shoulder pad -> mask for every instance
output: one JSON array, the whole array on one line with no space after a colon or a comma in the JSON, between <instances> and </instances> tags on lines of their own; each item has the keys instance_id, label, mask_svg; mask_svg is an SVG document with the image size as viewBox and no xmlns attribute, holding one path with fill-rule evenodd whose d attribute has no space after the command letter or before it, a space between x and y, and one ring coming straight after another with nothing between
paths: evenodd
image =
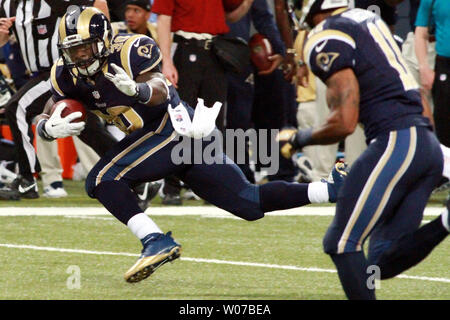
<instances>
[{"instance_id":1,"label":"shoulder pad","mask_svg":"<svg viewBox=\"0 0 450 320\"><path fill-rule=\"evenodd\" d=\"M118 34L113 40L114 50L112 47L112 52L116 52L119 56L120 62L123 68L131 78L135 78L138 75L151 70L157 66L161 62L162 58L159 48L154 40L146 36L137 34L133 35L129 34Z\"/></svg>"}]
</instances>

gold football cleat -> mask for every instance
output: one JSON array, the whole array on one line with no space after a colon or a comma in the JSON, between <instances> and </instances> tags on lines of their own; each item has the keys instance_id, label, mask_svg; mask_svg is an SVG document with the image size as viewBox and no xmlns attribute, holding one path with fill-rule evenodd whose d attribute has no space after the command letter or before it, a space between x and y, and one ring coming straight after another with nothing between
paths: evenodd
<instances>
[{"instance_id":1,"label":"gold football cleat","mask_svg":"<svg viewBox=\"0 0 450 320\"><path fill-rule=\"evenodd\" d=\"M152 237L145 243L145 238L143 239L144 247L140 257L134 265L125 273L124 277L127 282L133 283L138 282L147 278L157 269L164 264L172 261L180 257L181 253L181 245L174 241L169 231L166 235L162 234L158 234L156 237Z\"/></svg>"}]
</instances>

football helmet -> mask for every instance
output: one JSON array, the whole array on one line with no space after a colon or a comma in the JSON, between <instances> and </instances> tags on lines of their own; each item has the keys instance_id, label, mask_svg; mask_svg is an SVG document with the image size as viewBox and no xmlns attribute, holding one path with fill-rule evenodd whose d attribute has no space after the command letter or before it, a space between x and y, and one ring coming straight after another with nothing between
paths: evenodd
<instances>
[{"instance_id":1,"label":"football helmet","mask_svg":"<svg viewBox=\"0 0 450 320\"><path fill-rule=\"evenodd\" d=\"M112 37L112 30L110 22L104 14L98 9L94 7L82 7L73 5L69 6L59 25L59 41L58 45L64 64L71 72L75 76L92 76L100 71L110 52L109 49Z\"/></svg>"},{"instance_id":2,"label":"football helmet","mask_svg":"<svg viewBox=\"0 0 450 320\"><path fill-rule=\"evenodd\" d=\"M349 0L303 0L303 2L300 19L300 24L309 27L313 27L312 20L313 15L321 11L343 7L349 6Z\"/></svg>"}]
</instances>

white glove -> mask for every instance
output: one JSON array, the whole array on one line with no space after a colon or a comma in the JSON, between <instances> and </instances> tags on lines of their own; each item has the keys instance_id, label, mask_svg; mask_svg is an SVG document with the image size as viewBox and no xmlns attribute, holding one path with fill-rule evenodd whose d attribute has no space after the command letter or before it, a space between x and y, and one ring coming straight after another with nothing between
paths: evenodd
<instances>
[{"instance_id":1,"label":"white glove","mask_svg":"<svg viewBox=\"0 0 450 320\"><path fill-rule=\"evenodd\" d=\"M199 139L207 136L211 134L215 127L215 122L221 107L223 103L216 102L211 109L204 105L204 100L199 97L192 122L185 107L180 103L175 109L170 105L168 106L168 110L174 129L178 134L196 139Z\"/></svg>"},{"instance_id":2,"label":"white glove","mask_svg":"<svg viewBox=\"0 0 450 320\"><path fill-rule=\"evenodd\" d=\"M48 135L54 138L63 138L65 137L79 135L85 126L85 122L81 122L71 123L74 119L80 118L83 114L80 112L74 112L70 114L63 118L61 116L62 110L66 107L65 103L61 103L55 110L51 116L45 124L45 130Z\"/></svg>"},{"instance_id":3,"label":"white glove","mask_svg":"<svg viewBox=\"0 0 450 320\"><path fill-rule=\"evenodd\" d=\"M118 66L114 64L111 64L111 66L114 70L117 73L114 75L110 73L109 72L105 73L105 77L109 80L114 83L114 84L120 91L126 95L130 96L134 96L133 97L137 95L137 85L135 81L129 77L125 70Z\"/></svg>"},{"instance_id":4,"label":"white glove","mask_svg":"<svg viewBox=\"0 0 450 320\"><path fill-rule=\"evenodd\" d=\"M198 97L198 102L196 106L194 116L192 121L191 134L194 139L199 139L204 137L209 136L214 129L216 125L216 119L221 109L222 103L216 101L213 106L209 108L204 105L204 100Z\"/></svg>"}]
</instances>

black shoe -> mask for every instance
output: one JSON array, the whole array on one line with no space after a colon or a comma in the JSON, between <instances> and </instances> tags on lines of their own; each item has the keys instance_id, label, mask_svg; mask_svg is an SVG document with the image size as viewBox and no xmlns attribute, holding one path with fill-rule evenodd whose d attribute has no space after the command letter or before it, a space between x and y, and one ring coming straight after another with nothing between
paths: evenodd
<instances>
[{"instance_id":1,"label":"black shoe","mask_svg":"<svg viewBox=\"0 0 450 320\"><path fill-rule=\"evenodd\" d=\"M0 183L0 200L20 200L20 195L18 191L10 188L4 184L2 183Z\"/></svg>"},{"instance_id":2,"label":"black shoe","mask_svg":"<svg viewBox=\"0 0 450 320\"><path fill-rule=\"evenodd\" d=\"M162 199L162 204L167 205L182 205L182 200L179 194L165 194Z\"/></svg>"},{"instance_id":3,"label":"black shoe","mask_svg":"<svg viewBox=\"0 0 450 320\"><path fill-rule=\"evenodd\" d=\"M21 198L32 199L40 198L39 197L37 182L33 179L34 180L30 182L30 181L20 176L14 180L11 184L11 189L15 190L19 193Z\"/></svg>"},{"instance_id":4,"label":"black shoe","mask_svg":"<svg viewBox=\"0 0 450 320\"><path fill-rule=\"evenodd\" d=\"M141 209L142 209L144 213L148 206L150 201L158 194L158 192L162 185L160 182L146 182L148 183L143 183L139 185L134 188L134 191L138 199L138 204Z\"/></svg>"}]
</instances>

